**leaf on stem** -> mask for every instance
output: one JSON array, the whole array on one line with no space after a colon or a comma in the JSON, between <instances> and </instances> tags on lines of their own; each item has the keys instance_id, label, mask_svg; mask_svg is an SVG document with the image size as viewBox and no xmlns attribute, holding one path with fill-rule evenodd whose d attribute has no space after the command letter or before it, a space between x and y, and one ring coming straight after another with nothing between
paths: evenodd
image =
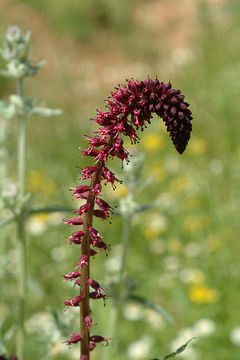
<instances>
[{"instance_id":1,"label":"leaf on stem","mask_svg":"<svg viewBox=\"0 0 240 360\"><path fill-rule=\"evenodd\" d=\"M196 338L194 337L192 338L185 343L185 344L181 346L175 351L165 356L164 358L160 359L161 360L166 360L170 358L172 358L181 353L185 350L188 345L192 340L196 340ZM160 360L156 358L154 359L151 360Z\"/></svg>"}]
</instances>

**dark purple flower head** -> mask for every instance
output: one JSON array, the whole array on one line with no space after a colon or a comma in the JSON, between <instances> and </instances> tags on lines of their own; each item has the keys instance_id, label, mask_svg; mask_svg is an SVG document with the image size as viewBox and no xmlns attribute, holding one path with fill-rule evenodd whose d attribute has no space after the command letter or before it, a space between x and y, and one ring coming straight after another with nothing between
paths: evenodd
<instances>
[{"instance_id":1,"label":"dark purple flower head","mask_svg":"<svg viewBox=\"0 0 240 360\"><path fill-rule=\"evenodd\" d=\"M98 342L108 342L108 338L97 335L90 336L90 331L92 324L91 312L89 303L89 299L97 300L102 298L105 304L107 294L97 281L90 278L89 258L101 251L94 248L107 251L109 247L102 239L101 235L93 226L93 216L107 221L112 211L112 207L102 199L102 181L106 184L110 182L114 190L117 182L122 183L107 166L107 161L115 157L123 161L129 162L129 153L124 147L123 135L128 137L132 143L137 143L140 139L136 132L139 128L143 130L151 121L153 114L158 115L164 122L174 145L177 151L182 154L187 146L192 128L191 122L192 118L188 103L184 101L184 97L180 90L172 89L172 85L148 78L144 81L138 81L128 80L126 85L116 87L106 102L106 111L97 110L97 116L91 120L100 126L93 137L84 136L88 143L87 149L82 149L82 156L90 157L92 165L81 169L80 179L88 181L87 185L82 185L72 188L74 199L86 200L76 212L80 216L63 221L69 225L83 225L83 231L75 231L69 238L70 243L81 244L81 256L75 269L80 267L79 271L71 271L63 277L71 281L75 279L75 285L80 286L80 296L64 301L65 305L72 307L81 305L81 335L75 332L67 342L68 345L81 341L81 360L89 360L89 350L93 350ZM89 286L94 290L89 293Z\"/></svg>"}]
</instances>

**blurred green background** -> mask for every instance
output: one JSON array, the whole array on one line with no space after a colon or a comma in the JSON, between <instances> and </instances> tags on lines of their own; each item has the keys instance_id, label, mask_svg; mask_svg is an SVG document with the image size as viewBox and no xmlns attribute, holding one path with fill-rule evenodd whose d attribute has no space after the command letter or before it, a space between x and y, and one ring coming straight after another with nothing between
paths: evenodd
<instances>
[{"instance_id":1,"label":"blurred green background","mask_svg":"<svg viewBox=\"0 0 240 360\"><path fill-rule=\"evenodd\" d=\"M159 199L160 207L135 217L127 260L127 272L139 285L135 293L141 296L145 295L172 315L174 323L170 324L158 313L131 302L122 305L116 336L120 345L116 358L141 359L160 358L194 336L198 338L181 356L186 359L237 360L240 352L240 298L239 294L240 276L239 254L240 162L239 124L240 110L240 0L80 0L0 0L0 35L2 39L8 26L14 24L32 32L32 44L31 57L34 61L47 60L47 64L37 77L26 81L26 93L50 106L63 109L64 115L51 119L31 119L28 124L28 190L34 193L35 204L47 204L72 205L68 187L75 184L80 172L74 165L83 166L83 161L79 156L78 146L84 146L83 135L93 133L94 128L88 120L94 116L96 108L104 109L104 100L116 84L125 82L126 77L143 80L148 76L157 77L164 82L171 80L173 87L181 89L190 104L194 119L192 137L185 153L181 156L175 151L160 119L156 119L142 135L138 150L145 153L145 162L142 174L144 180L155 174L152 184L136 195L140 205ZM46 214L29 219L28 253L29 285L26 329L28 334L26 359L77 359L78 345L69 349L61 342L77 329L77 313L70 309L65 313L62 300L75 296L77 291L62 283L61 274L71 271L78 258L78 248L66 244L66 238L71 232L60 222L70 214ZM1 281L0 296L1 337L9 331L13 331L6 346L10 354L15 352L15 338L13 326L16 320L16 292L17 260L14 226L7 226L1 233L0 277ZM114 217L111 225L100 222L96 225L104 235L106 242L112 244L112 251L107 259L102 253L93 263L92 276L104 284L118 268L122 226L122 220ZM94 332L108 336L111 303L109 299L105 308L100 304L94 304L93 314L98 326ZM10 156L8 161L12 182L16 173L16 155L17 121L11 121L12 132L9 137ZM0 93L3 100L15 91L15 83L1 78ZM107 348L100 346L91 354L93 359L104 359L117 341ZM126 184L108 196L115 205L126 193ZM53 310L57 310L61 325L54 319ZM115 168L121 178L121 165L116 163Z\"/></svg>"}]
</instances>

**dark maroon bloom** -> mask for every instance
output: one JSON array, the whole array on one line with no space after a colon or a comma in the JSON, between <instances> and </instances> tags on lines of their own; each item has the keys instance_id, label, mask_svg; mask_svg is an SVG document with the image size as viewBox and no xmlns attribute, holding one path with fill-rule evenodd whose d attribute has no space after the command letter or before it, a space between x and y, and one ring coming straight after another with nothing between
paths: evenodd
<instances>
[{"instance_id":1,"label":"dark maroon bloom","mask_svg":"<svg viewBox=\"0 0 240 360\"><path fill-rule=\"evenodd\" d=\"M98 147L102 145L106 144L106 139L103 137L99 135L94 136L96 137L89 137L85 136L85 139L89 141L90 145L90 146L94 147Z\"/></svg>"},{"instance_id":2,"label":"dark maroon bloom","mask_svg":"<svg viewBox=\"0 0 240 360\"><path fill-rule=\"evenodd\" d=\"M70 272L65 275L62 276L67 280L70 280L71 281L81 276L81 273L78 271L72 271L74 272Z\"/></svg>"},{"instance_id":3,"label":"dark maroon bloom","mask_svg":"<svg viewBox=\"0 0 240 360\"><path fill-rule=\"evenodd\" d=\"M91 351L95 349L96 345L95 343L90 343L90 347L89 345L90 351Z\"/></svg>"},{"instance_id":4,"label":"dark maroon bloom","mask_svg":"<svg viewBox=\"0 0 240 360\"><path fill-rule=\"evenodd\" d=\"M103 294L98 292L99 291L94 291L96 292L91 292L89 295L89 297L92 299L96 299L94 300L102 298L104 303L104 307L106 304L106 295Z\"/></svg>"},{"instance_id":5,"label":"dark maroon bloom","mask_svg":"<svg viewBox=\"0 0 240 360\"><path fill-rule=\"evenodd\" d=\"M65 301L64 300L64 304L67 306L72 306L74 307L79 306L80 302L84 299L80 296L77 296L71 299L69 299Z\"/></svg>"},{"instance_id":6,"label":"dark maroon bloom","mask_svg":"<svg viewBox=\"0 0 240 360\"><path fill-rule=\"evenodd\" d=\"M80 218L71 218L67 220L63 220L64 225L65 224L68 224L69 226L69 227L73 225L83 225L83 220Z\"/></svg>"},{"instance_id":7,"label":"dark maroon bloom","mask_svg":"<svg viewBox=\"0 0 240 360\"><path fill-rule=\"evenodd\" d=\"M96 325L92 323L92 319L89 315L84 318L84 319L86 326L90 332L92 325Z\"/></svg>"},{"instance_id":8,"label":"dark maroon bloom","mask_svg":"<svg viewBox=\"0 0 240 360\"><path fill-rule=\"evenodd\" d=\"M102 176L104 180L105 178L106 182L110 182L110 183L114 184L115 181L120 182L118 183L122 183L122 181L121 181L115 177L114 173L108 169L108 168L104 166L102 170Z\"/></svg>"},{"instance_id":9,"label":"dark maroon bloom","mask_svg":"<svg viewBox=\"0 0 240 360\"><path fill-rule=\"evenodd\" d=\"M74 343L77 343L82 340L82 338L80 334L78 333L73 333L71 337L67 342L67 346L68 344L69 346Z\"/></svg>"},{"instance_id":10,"label":"dark maroon bloom","mask_svg":"<svg viewBox=\"0 0 240 360\"><path fill-rule=\"evenodd\" d=\"M83 225L84 231L76 231L69 238L70 243L81 244L82 255L76 268L81 267L81 284L80 280L80 272L76 271L66 274L64 278L71 281L76 278L75 285L80 285L80 295L64 302L67 306L79 306L80 301L83 301L81 309L85 324L82 328L82 334L73 334L68 342L69 346L73 342L83 339L81 345L82 353L81 360L88 360L89 356L88 344L89 340L89 332L92 325L90 314L89 299L103 299L105 306L106 292L97 281L89 278L89 263L88 255L92 256L101 251L92 249L91 246L108 251L108 245L104 243L98 231L92 227L93 216L107 220L113 208L106 202L99 198L102 190L102 181L112 184L113 189L115 189L115 182L121 182L107 166L107 161L115 157L128 163L129 153L125 148L123 135L128 137L132 143L138 142L139 138L136 132L139 128L143 130L151 121L154 113L163 119L173 143L178 152L182 154L188 144L192 127L191 122L192 118L188 103L184 101L184 97L178 89L172 89L172 84L161 82L157 79L153 80L149 78L144 81L138 81L128 80L126 84L122 86L118 85L106 101L107 107L106 111L97 110L97 116L91 120L100 126L93 137L84 136L88 143L88 147L82 150L84 156L91 156L95 166L88 166L82 169L81 176L82 180L90 179L90 184L69 189L73 191L73 198L85 199L86 203L77 210L79 216L83 215L84 221L79 217L63 221L69 225ZM98 342L105 341L108 345L108 339L98 335L90 336L90 351L94 348ZM95 290L89 293L87 282Z\"/></svg>"},{"instance_id":11,"label":"dark maroon bloom","mask_svg":"<svg viewBox=\"0 0 240 360\"><path fill-rule=\"evenodd\" d=\"M89 227L89 229L90 237L94 240L101 240L102 237L97 230L92 227Z\"/></svg>"},{"instance_id":12,"label":"dark maroon bloom","mask_svg":"<svg viewBox=\"0 0 240 360\"><path fill-rule=\"evenodd\" d=\"M105 219L108 217L108 213L107 215L106 212L101 210L97 210L99 209L93 211L93 215L100 218Z\"/></svg>"},{"instance_id":13,"label":"dark maroon bloom","mask_svg":"<svg viewBox=\"0 0 240 360\"><path fill-rule=\"evenodd\" d=\"M74 288L77 284L77 286L80 286L81 282L80 279L77 279L74 284Z\"/></svg>"},{"instance_id":14,"label":"dark maroon bloom","mask_svg":"<svg viewBox=\"0 0 240 360\"><path fill-rule=\"evenodd\" d=\"M95 196L99 196L97 195L101 194L101 184L97 182L94 186L92 192Z\"/></svg>"},{"instance_id":15,"label":"dark maroon bloom","mask_svg":"<svg viewBox=\"0 0 240 360\"><path fill-rule=\"evenodd\" d=\"M79 216L80 216L85 213L87 213L90 207L90 203L87 203L83 205L78 209Z\"/></svg>"},{"instance_id":16,"label":"dark maroon bloom","mask_svg":"<svg viewBox=\"0 0 240 360\"><path fill-rule=\"evenodd\" d=\"M86 168L82 169L82 177L83 181L85 179L91 178L92 174L97 170L97 166L90 166L88 167L84 167Z\"/></svg>"},{"instance_id":17,"label":"dark maroon bloom","mask_svg":"<svg viewBox=\"0 0 240 360\"><path fill-rule=\"evenodd\" d=\"M105 293L106 295L106 290L101 287L99 283L96 280L90 279L89 278L88 283L97 293L101 294L101 292Z\"/></svg>"},{"instance_id":18,"label":"dark maroon bloom","mask_svg":"<svg viewBox=\"0 0 240 360\"><path fill-rule=\"evenodd\" d=\"M106 342L106 346L109 345L109 338L101 337L103 336L94 335L90 337L90 341L94 342L95 343L99 343L104 341Z\"/></svg>"},{"instance_id":19,"label":"dark maroon bloom","mask_svg":"<svg viewBox=\"0 0 240 360\"><path fill-rule=\"evenodd\" d=\"M68 238L70 242L70 243L81 244L81 239L82 237L85 233L82 231L77 231L73 233L72 234L69 238L68 236Z\"/></svg>"},{"instance_id":20,"label":"dark maroon bloom","mask_svg":"<svg viewBox=\"0 0 240 360\"><path fill-rule=\"evenodd\" d=\"M107 214L108 214L111 209L111 206L103 200L99 198L96 198L95 201L100 208Z\"/></svg>"},{"instance_id":21,"label":"dark maroon bloom","mask_svg":"<svg viewBox=\"0 0 240 360\"><path fill-rule=\"evenodd\" d=\"M73 198L78 198L79 196L79 194L81 194L90 190L89 186L77 186L76 188L70 187L69 188L70 191L74 191L73 194Z\"/></svg>"},{"instance_id":22,"label":"dark maroon bloom","mask_svg":"<svg viewBox=\"0 0 240 360\"><path fill-rule=\"evenodd\" d=\"M93 249L90 249L90 256L94 256L100 252L101 251L97 251Z\"/></svg>"}]
</instances>

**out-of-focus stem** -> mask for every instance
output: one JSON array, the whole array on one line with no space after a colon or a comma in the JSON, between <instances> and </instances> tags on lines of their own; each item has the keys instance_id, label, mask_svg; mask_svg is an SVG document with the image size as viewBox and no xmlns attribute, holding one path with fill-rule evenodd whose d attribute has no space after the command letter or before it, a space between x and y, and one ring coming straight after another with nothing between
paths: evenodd
<instances>
[{"instance_id":1,"label":"out-of-focus stem","mask_svg":"<svg viewBox=\"0 0 240 360\"><path fill-rule=\"evenodd\" d=\"M117 297L112 301L112 305L109 318L109 322L108 326L109 334L108 336L115 339L115 341L112 345L110 350L106 354L106 360L110 360L116 352L118 344L117 340L115 338L118 320L119 320L120 306L121 305L117 300L117 298L121 298L121 293L123 290L123 285L122 283L124 271L125 271L126 259L128 249L131 227L132 220L132 216L133 215L129 214L123 217L123 227L121 240L122 246L122 251L121 262L117 282L115 285L117 290ZM133 197L133 192L130 192L128 196Z\"/></svg>"},{"instance_id":2,"label":"out-of-focus stem","mask_svg":"<svg viewBox=\"0 0 240 360\"><path fill-rule=\"evenodd\" d=\"M129 240L131 227L132 216L129 214L128 216L124 216L123 226L122 237L122 252L121 263L119 273L119 281L121 282L125 267L127 251L128 249Z\"/></svg>"},{"instance_id":3,"label":"out-of-focus stem","mask_svg":"<svg viewBox=\"0 0 240 360\"><path fill-rule=\"evenodd\" d=\"M18 318L17 341L17 356L19 360L24 360L24 354L25 332L24 328L25 316L25 304L27 285L27 260L26 247L25 224L25 218L24 207L18 208L17 231L18 248L19 262L19 278L18 283L19 287L18 294ZM18 120L19 124L18 145L18 179L19 195L19 199L23 199L25 194L26 178L26 120L25 116L21 115ZM24 94L23 91L23 79L19 79L17 82L17 92L19 96L23 99Z\"/></svg>"}]
</instances>

